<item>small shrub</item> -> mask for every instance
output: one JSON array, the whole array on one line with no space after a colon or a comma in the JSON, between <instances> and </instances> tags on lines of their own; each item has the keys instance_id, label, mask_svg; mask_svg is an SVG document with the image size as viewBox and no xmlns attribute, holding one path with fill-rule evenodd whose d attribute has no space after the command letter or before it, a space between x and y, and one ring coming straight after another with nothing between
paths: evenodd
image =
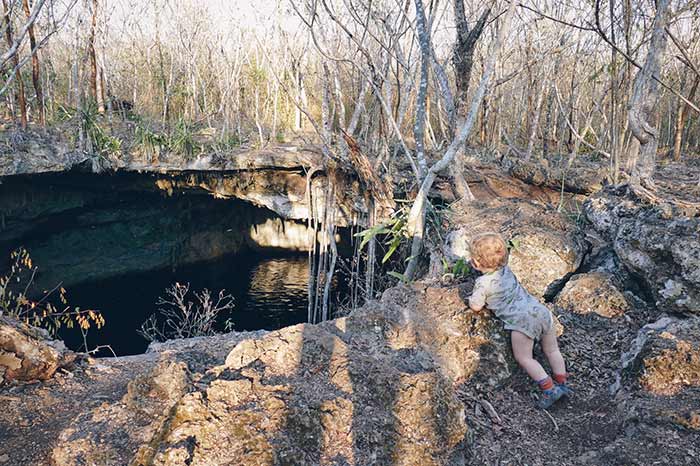
<instances>
[{"instance_id":1,"label":"small shrub","mask_svg":"<svg viewBox=\"0 0 700 466\"><path fill-rule=\"evenodd\" d=\"M139 119L136 121L135 134L135 143L140 149L143 154L151 161L157 161L159 158L162 151L167 148L167 137L162 134L152 130Z\"/></svg>"},{"instance_id":2,"label":"small shrub","mask_svg":"<svg viewBox=\"0 0 700 466\"><path fill-rule=\"evenodd\" d=\"M171 150L176 153L184 156L189 159L193 157L197 152L201 152L201 146L195 141L195 128L183 119L180 119L176 124L171 133L168 141L168 145Z\"/></svg>"},{"instance_id":3,"label":"small shrub","mask_svg":"<svg viewBox=\"0 0 700 466\"><path fill-rule=\"evenodd\" d=\"M361 238L359 249L362 250L367 243L375 237L382 236L387 249L381 261L384 265L393 255L403 243L405 243L410 239L407 230L408 211L405 205L394 213L391 218L382 223L355 234L355 236Z\"/></svg>"},{"instance_id":4,"label":"small shrub","mask_svg":"<svg viewBox=\"0 0 700 466\"><path fill-rule=\"evenodd\" d=\"M234 298L222 289L215 298L208 289L198 292L193 292L194 301L189 299L190 285L176 283L165 290L165 296L159 298L157 302L159 316L151 315L142 326L139 332L143 337L150 341L164 341L170 339L212 335L216 333L214 327L220 313L229 311L234 308ZM232 326L230 321L226 321L225 327L227 331L231 330Z\"/></svg>"},{"instance_id":5,"label":"small shrub","mask_svg":"<svg viewBox=\"0 0 700 466\"><path fill-rule=\"evenodd\" d=\"M77 119L77 123L83 131L84 137L85 147L81 148L97 157L104 158L121 154L122 147L122 143L121 139L110 135L98 124L99 116L99 112L94 102L91 102L79 109L72 108L59 105L57 118L61 121L68 121Z\"/></svg>"},{"instance_id":6,"label":"small shrub","mask_svg":"<svg viewBox=\"0 0 700 466\"><path fill-rule=\"evenodd\" d=\"M38 268L33 262L26 248L19 248L11 253L10 257L11 261L10 267L6 274L0 278L0 315L7 315L32 326L46 328L54 338L60 329L65 327L71 329L76 327L80 330L85 343L88 330L93 326L100 328L106 323L100 311L69 306L67 298L67 291L59 284L50 291L45 291L40 299L33 299L31 291ZM84 350L88 351L86 342Z\"/></svg>"},{"instance_id":7,"label":"small shrub","mask_svg":"<svg viewBox=\"0 0 700 466\"><path fill-rule=\"evenodd\" d=\"M443 258L443 274L449 274L456 279L462 279L468 276L471 272L471 267L469 263L463 258L459 258L454 264L450 265L447 260Z\"/></svg>"}]
</instances>

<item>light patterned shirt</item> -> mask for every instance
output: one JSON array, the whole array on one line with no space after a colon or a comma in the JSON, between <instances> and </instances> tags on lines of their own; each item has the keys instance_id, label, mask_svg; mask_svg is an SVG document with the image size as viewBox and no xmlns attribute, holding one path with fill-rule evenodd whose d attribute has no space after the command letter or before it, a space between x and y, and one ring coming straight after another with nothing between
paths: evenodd
<instances>
[{"instance_id":1,"label":"light patterned shirt","mask_svg":"<svg viewBox=\"0 0 700 466\"><path fill-rule=\"evenodd\" d=\"M538 339L552 328L553 319L549 310L522 287L509 267L506 266L493 272L484 274L476 280L472 294L469 300L470 306L480 308L484 306L493 311L496 316L503 321L505 330L516 330L533 339Z\"/></svg>"}]
</instances>

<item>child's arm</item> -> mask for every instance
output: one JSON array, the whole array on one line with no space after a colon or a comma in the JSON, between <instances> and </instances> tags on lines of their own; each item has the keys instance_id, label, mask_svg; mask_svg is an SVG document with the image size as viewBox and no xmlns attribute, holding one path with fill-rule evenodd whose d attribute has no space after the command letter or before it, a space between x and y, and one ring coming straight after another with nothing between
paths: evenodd
<instances>
[{"instance_id":1,"label":"child's arm","mask_svg":"<svg viewBox=\"0 0 700 466\"><path fill-rule=\"evenodd\" d=\"M478 311L482 310L485 306L486 302L486 292L485 285L484 287L477 278L474 287L472 294L469 299L469 307L474 311Z\"/></svg>"}]
</instances>

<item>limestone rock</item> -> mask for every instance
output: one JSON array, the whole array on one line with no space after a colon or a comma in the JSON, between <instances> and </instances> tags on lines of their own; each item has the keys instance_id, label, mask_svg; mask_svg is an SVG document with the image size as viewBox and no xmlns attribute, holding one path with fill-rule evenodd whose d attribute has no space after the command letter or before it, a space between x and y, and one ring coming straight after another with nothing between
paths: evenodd
<instances>
[{"instance_id":1,"label":"limestone rock","mask_svg":"<svg viewBox=\"0 0 700 466\"><path fill-rule=\"evenodd\" d=\"M567 283L563 289L556 297L554 304L575 313L580 314L594 313L607 318L619 316L629 309L629 304L626 297L618 288L615 277L610 273L598 271L574 275Z\"/></svg>"},{"instance_id":2,"label":"limestone rock","mask_svg":"<svg viewBox=\"0 0 700 466\"><path fill-rule=\"evenodd\" d=\"M641 353L641 362L643 367L639 377L639 383L643 389L653 394L671 396L676 395L688 388L700 388L700 319L696 318L685 320L677 320L661 331L654 332L647 342Z\"/></svg>"},{"instance_id":3,"label":"limestone rock","mask_svg":"<svg viewBox=\"0 0 700 466\"><path fill-rule=\"evenodd\" d=\"M67 428L62 431L51 454L53 465L99 464L107 466L118 466L128 464L149 464L152 459L154 446L152 442L158 439L161 431L166 428L164 423L168 421L170 410L192 387L189 373L185 363L164 359L145 375L138 375L128 383L126 394L108 403L104 403L93 410L80 413Z\"/></svg>"},{"instance_id":4,"label":"limestone rock","mask_svg":"<svg viewBox=\"0 0 700 466\"><path fill-rule=\"evenodd\" d=\"M559 164L545 160L539 160L525 161L521 159L508 159L504 164L512 176L533 185L547 187L558 190L563 189L568 192L588 194L598 191L603 187L607 171L604 164L579 161L572 167L567 167L567 162L563 161Z\"/></svg>"},{"instance_id":5,"label":"limestone rock","mask_svg":"<svg viewBox=\"0 0 700 466\"><path fill-rule=\"evenodd\" d=\"M472 286L468 283L443 289L422 284L404 285L387 290L380 301L372 302L348 316L316 325L303 324L274 331L196 339L152 346L165 359L154 370L129 382L123 396L81 413L60 434L51 456L54 464L71 465L95 462L109 466L127 464L179 465L249 464L262 465L370 465L376 464L417 465L451 465L464 463L463 443L467 429L463 404L457 399L455 386L495 388L510 377L515 366L501 325L487 313L469 313L464 299ZM224 355L215 346L225 347L234 344L224 361L213 362ZM208 353L206 359L196 355L199 350Z\"/></svg>"},{"instance_id":6,"label":"limestone rock","mask_svg":"<svg viewBox=\"0 0 700 466\"><path fill-rule=\"evenodd\" d=\"M89 160L89 156L78 151L73 150L58 136L47 132L21 131L0 131L0 147L5 148L0 150L0 177L21 174L31 174L66 171Z\"/></svg>"},{"instance_id":7,"label":"limestone rock","mask_svg":"<svg viewBox=\"0 0 700 466\"><path fill-rule=\"evenodd\" d=\"M680 212L665 207L649 206L636 202L626 193L607 189L587 201L584 207L587 218L596 230L605 236L612 243L615 253L624 266L635 276L641 278L645 286L656 302L656 306L661 310L687 314L700 312L700 233L700 217L686 217Z\"/></svg>"},{"instance_id":8,"label":"limestone rock","mask_svg":"<svg viewBox=\"0 0 700 466\"><path fill-rule=\"evenodd\" d=\"M448 235L444 252L446 257L453 261L461 257L468 260L470 256L468 246L471 239L478 234L486 232L500 232L512 246L509 265L524 287L535 296L540 298L553 296L566 278L578 269L587 250L587 246L580 231L574 224L554 210L543 205L516 199L499 199L494 201L484 202L463 203L454 209L459 213L455 220L455 229Z\"/></svg>"},{"instance_id":9,"label":"limestone rock","mask_svg":"<svg viewBox=\"0 0 700 466\"><path fill-rule=\"evenodd\" d=\"M281 218L299 220L309 218L306 188L308 182L320 206L329 205L335 209L335 223L340 226L352 226L358 217L368 212L363 189L352 175L331 174L319 148L312 146L299 147L281 144L260 150L241 148L224 153L212 153L191 158L172 153L164 154L157 160L151 160L138 154L120 154L107 157L96 157L71 148L64 135L59 132L15 131L0 132L0 177L67 171L79 167L85 171L99 173L108 169L122 173L147 173L142 177L147 181L154 177L159 179L143 183L142 189L159 189L171 195L175 190L207 191L216 197L240 199L276 212ZM325 201L325 178L332 175L338 185L335 198ZM390 214L389 206L384 206L384 214ZM307 173L314 173L315 177L307 179Z\"/></svg>"},{"instance_id":10,"label":"limestone rock","mask_svg":"<svg viewBox=\"0 0 700 466\"><path fill-rule=\"evenodd\" d=\"M697 402L700 392L700 317L695 316L684 319L664 317L642 329L634 344L623 370L621 388L627 393L625 403L621 405L621 415L625 418L632 419L636 425L640 421L650 424L669 423L689 429L699 430L700 426L698 422L700 413Z\"/></svg>"},{"instance_id":11,"label":"limestone rock","mask_svg":"<svg viewBox=\"0 0 700 466\"><path fill-rule=\"evenodd\" d=\"M49 333L45 330L29 326L10 318L0 315L0 384L14 380L27 381L45 380L50 378L58 368L67 366L75 360L77 355L66 348L63 342L51 339Z\"/></svg>"},{"instance_id":12,"label":"limestone rock","mask_svg":"<svg viewBox=\"0 0 700 466\"><path fill-rule=\"evenodd\" d=\"M381 306L374 305L355 312L349 316L319 325L300 325L269 333L262 338L243 341L230 352L224 365L213 370L205 387L186 396L176 408L168 433L164 436L154 460L155 465L254 464L422 464L435 465L450 464L465 433L464 412L452 389L452 379L446 376L473 374L475 359L467 357L451 363L460 366L440 367L437 350L464 351L462 343L470 337L453 328L454 335L433 327L432 339L427 332L428 324L396 302L393 296L385 296ZM402 288L400 294L414 301L420 299L420 290ZM442 343L438 348L426 346L437 335ZM462 301L454 290L452 302Z\"/></svg>"}]
</instances>

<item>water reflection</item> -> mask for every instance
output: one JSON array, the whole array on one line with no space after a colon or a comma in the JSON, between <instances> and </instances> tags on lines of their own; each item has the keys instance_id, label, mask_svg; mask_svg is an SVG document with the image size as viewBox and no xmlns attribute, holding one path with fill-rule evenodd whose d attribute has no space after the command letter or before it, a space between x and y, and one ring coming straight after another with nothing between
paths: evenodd
<instances>
[{"instance_id":1,"label":"water reflection","mask_svg":"<svg viewBox=\"0 0 700 466\"><path fill-rule=\"evenodd\" d=\"M295 257L275 258L262 261L255 266L251 272L250 283L245 303L241 303L238 312L254 313L261 322L267 326L258 328L279 328L306 320L309 272L307 257L302 257Z\"/></svg>"},{"instance_id":2,"label":"water reflection","mask_svg":"<svg viewBox=\"0 0 700 466\"><path fill-rule=\"evenodd\" d=\"M245 253L226 256L214 260L172 269L134 273L94 282L80 284L69 289L71 303L79 306L96 308L102 311L108 324L101 330L91 330L88 339L89 347L109 344L118 355L136 354L144 352L148 344L136 331L150 314L156 311L155 303L165 288L176 282L190 282L192 291L207 288L215 292L224 289L235 298L235 308L230 314L220 316L217 330L223 331L226 320L230 320L235 330L275 329L304 322L307 316L308 263L306 254L274 255L251 251ZM70 347L79 348L82 342L76 331L65 331L63 336Z\"/></svg>"}]
</instances>

